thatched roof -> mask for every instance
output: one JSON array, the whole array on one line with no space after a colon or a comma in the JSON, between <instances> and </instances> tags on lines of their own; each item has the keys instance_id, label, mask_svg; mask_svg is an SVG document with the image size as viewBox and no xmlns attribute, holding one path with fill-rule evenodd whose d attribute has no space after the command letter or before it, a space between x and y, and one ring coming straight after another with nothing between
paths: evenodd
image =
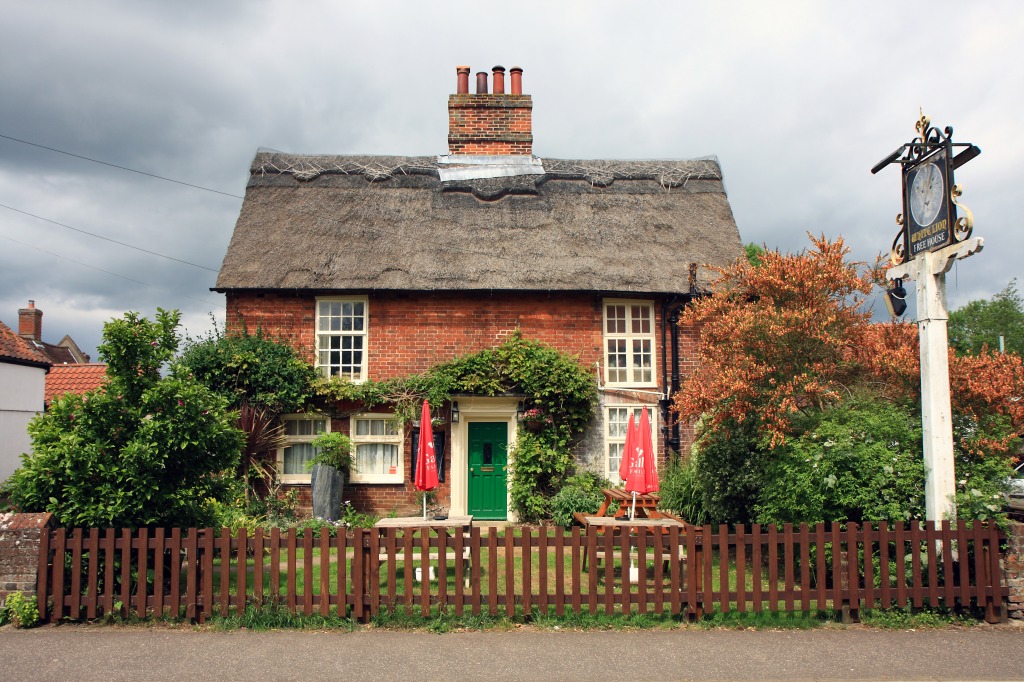
<instances>
[{"instance_id":1,"label":"thatched roof","mask_svg":"<svg viewBox=\"0 0 1024 682\"><path fill-rule=\"evenodd\" d=\"M255 158L241 211L215 289L304 289L322 291L421 290L519 290L654 293L689 292L688 263L723 265L742 255L742 245L715 160L671 161L578 161L542 159L543 173L441 182L439 168L453 168L453 156L440 163L437 157L301 156L261 151ZM698 286L706 286L709 274L702 266L698 272Z\"/></svg>"}]
</instances>

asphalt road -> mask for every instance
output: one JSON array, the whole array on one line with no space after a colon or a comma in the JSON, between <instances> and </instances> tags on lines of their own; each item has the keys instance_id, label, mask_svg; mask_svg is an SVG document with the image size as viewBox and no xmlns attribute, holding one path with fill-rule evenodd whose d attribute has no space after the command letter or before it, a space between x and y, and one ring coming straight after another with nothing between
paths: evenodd
<instances>
[{"instance_id":1,"label":"asphalt road","mask_svg":"<svg viewBox=\"0 0 1024 682\"><path fill-rule=\"evenodd\" d=\"M28 630L0 629L1 680L314 680L550 680L831 679L913 680L1024 679L1024 627L1002 626L895 632L855 628L757 632L724 630L620 631L574 632L530 629L446 634L400 631L313 632L303 631L252 632L248 631L215 632L186 629L63 625Z\"/></svg>"}]
</instances>

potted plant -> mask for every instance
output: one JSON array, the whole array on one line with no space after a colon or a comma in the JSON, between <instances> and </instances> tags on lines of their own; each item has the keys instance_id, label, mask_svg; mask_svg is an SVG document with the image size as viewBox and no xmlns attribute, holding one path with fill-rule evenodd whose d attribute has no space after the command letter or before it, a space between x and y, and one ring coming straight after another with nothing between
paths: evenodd
<instances>
[{"instance_id":1,"label":"potted plant","mask_svg":"<svg viewBox=\"0 0 1024 682\"><path fill-rule=\"evenodd\" d=\"M311 485L313 517L331 521L338 521L342 518L341 511L344 487L352 466L352 443L348 436L337 432L321 434L311 443L317 450L317 454L306 464L311 470Z\"/></svg>"},{"instance_id":2,"label":"potted plant","mask_svg":"<svg viewBox=\"0 0 1024 682\"><path fill-rule=\"evenodd\" d=\"M525 411L522 416L521 421L524 427L528 430L534 432L538 432L553 423L553 419L539 408L532 408Z\"/></svg>"}]
</instances>

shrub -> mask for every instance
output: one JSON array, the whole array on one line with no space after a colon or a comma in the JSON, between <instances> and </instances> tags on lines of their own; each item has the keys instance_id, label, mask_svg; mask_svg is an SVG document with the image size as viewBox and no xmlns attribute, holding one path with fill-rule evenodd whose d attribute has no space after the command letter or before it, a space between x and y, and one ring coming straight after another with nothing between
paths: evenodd
<instances>
[{"instance_id":1,"label":"shrub","mask_svg":"<svg viewBox=\"0 0 1024 682\"><path fill-rule=\"evenodd\" d=\"M802 434L776 449L766 461L756 507L756 518L761 523L853 521L902 520L924 517L924 467L921 451L921 428L919 419L910 407L872 398L856 398L846 403L804 419Z\"/></svg>"},{"instance_id":2,"label":"shrub","mask_svg":"<svg viewBox=\"0 0 1024 682\"><path fill-rule=\"evenodd\" d=\"M308 363L302 360L290 345L267 338L261 329L254 334L246 332L227 335L216 329L210 336L195 340L188 338L179 362L201 383L217 393L228 397L234 407L240 407L243 403L266 408L277 414L301 411L310 399L317 376L315 369Z\"/></svg>"},{"instance_id":3,"label":"shrub","mask_svg":"<svg viewBox=\"0 0 1024 682\"><path fill-rule=\"evenodd\" d=\"M550 506L551 499L559 489L565 475L572 465L573 457L568 450L551 445L544 433L535 434L520 430L514 455L510 459L515 463L512 467L512 480L510 494L512 505L520 520L526 522L536 522L550 516Z\"/></svg>"},{"instance_id":4,"label":"shrub","mask_svg":"<svg viewBox=\"0 0 1024 682\"><path fill-rule=\"evenodd\" d=\"M696 500L695 504L702 511L704 523L748 523L752 520L759 489L763 482L759 469L763 454L757 443L756 427L752 420L742 423L730 423L729 428L717 428L713 431L706 428L706 423L700 426L690 461L687 465Z\"/></svg>"},{"instance_id":5,"label":"shrub","mask_svg":"<svg viewBox=\"0 0 1024 682\"><path fill-rule=\"evenodd\" d=\"M683 464L677 459L671 459L661 477L661 507L675 513L688 522L697 525L702 525L708 522L709 517L703 505L703 491L698 484L695 467L690 462Z\"/></svg>"},{"instance_id":6,"label":"shrub","mask_svg":"<svg viewBox=\"0 0 1024 682\"><path fill-rule=\"evenodd\" d=\"M571 526L574 520L574 513L592 514L597 512L603 500L602 489L611 486L610 481L590 472L584 472L568 478L562 488L551 500L551 516L553 523L567 528Z\"/></svg>"},{"instance_id":7,"label":"shrub","mask_svg":"<svg viewBox=\"0 0 1024 682\"><path fill-rule=\"evenodd\" d=\"M30 628L38 624L40 618L36 595L26 597L20 590L8 594L3 607L0 611L0 625L9 622L19 628Z\"/></svg>"},{"instance_id":8,"label":"shrub","mask_svg":"<svg viewBox=\"0 0 1024 682\"><path fill-rule=\"evenodd\" d=\"M317 454L307 462L307 468L311 468L315 465L325 465L333 467L344 474L347 479L353 463L352 452L352 442L348 436L338 432L323 433L313 440L312 444L317 450Z\"/></svg>"}]
</instances>

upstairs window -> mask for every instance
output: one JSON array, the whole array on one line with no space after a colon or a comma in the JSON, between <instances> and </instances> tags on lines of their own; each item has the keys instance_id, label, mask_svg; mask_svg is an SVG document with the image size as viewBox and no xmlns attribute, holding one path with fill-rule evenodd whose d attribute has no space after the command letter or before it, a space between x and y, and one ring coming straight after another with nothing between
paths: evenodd
<instances>
[{"instance_id":1,"label":"upstairs window","mask_svg":"<svg viewBox=\"0 0 1024 682\"><path fill-rule=\"evenodd\" d=\"M358 382L366 379L367 313L367 299L317 299L317 367L324 377L340 376Z\"/></svg>"},{"instance_id":2,"label":"upstairs window","mask_svg":"<svg viewBox=\"0 0 1024 682\"><path fill-rule=\"evenodd\" d=\"M653 302L647 301L606 300L604 308L605 374L605 383L614 385L656 386L654 372L654 355L655 339Z\"/></svg>"}]
</instances>

